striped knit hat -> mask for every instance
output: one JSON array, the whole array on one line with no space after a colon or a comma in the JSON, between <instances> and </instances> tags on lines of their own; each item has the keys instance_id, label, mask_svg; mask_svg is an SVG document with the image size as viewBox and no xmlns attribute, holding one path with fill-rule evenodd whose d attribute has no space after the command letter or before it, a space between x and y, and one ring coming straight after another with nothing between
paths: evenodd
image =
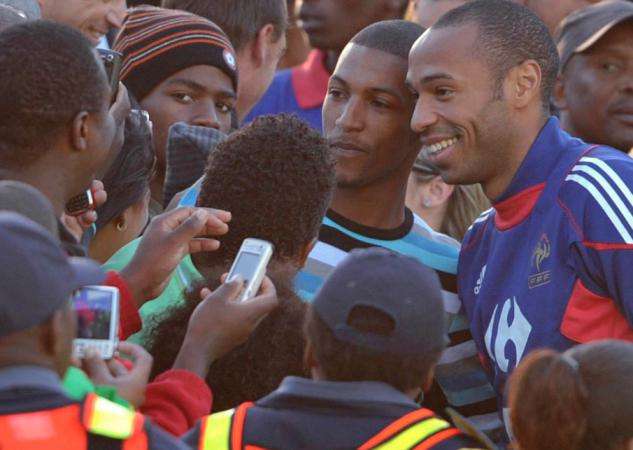
<instances>
[{"instance_id":1,"label":"striped knit hat","mask_svg":"<svg viewBox=\"0 0 633 450\"><path fill-rule=\"evenodd\" d=\"M129 10L113 49L123 54L123 60L120 78L139 102L158 85L178 71L197 65L207 65L216 67L225 73L231 79L234 89L237 90L237 73L235 52L226 34L214 23L201 17L182 11L145 6Z\"/></svg>"}]
</instances>

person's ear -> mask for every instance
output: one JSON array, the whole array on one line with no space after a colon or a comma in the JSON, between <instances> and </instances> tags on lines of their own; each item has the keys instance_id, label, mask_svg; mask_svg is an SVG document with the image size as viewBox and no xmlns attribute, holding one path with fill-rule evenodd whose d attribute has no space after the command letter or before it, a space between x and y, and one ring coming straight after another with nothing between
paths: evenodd
<instances>
[{"instance_id":1,"label":"person's ear","mask_svg":"<svg viewBox=\"0 0 633 450\"><path fill-rule=\"evenodd\" d=\"M125 210L118 216L114 219L114 224L116 228L117 231L122 232L126 231L128 226L129 221L129 217L131 213L130 208L128 208Z\"/></svg>"},{"instance_id":2,"label":"person's ear","mask_svg":"<svg viewBox=\"0 0 633 450\"><path fill-rule=\"evenodd\" d=\"M552 96L552 100L556 108L560 111L564 111L568 109L565 93L565 80L563 75L559 74L556 81L553 91Z\"/></svg>"},{"instance_id":3,"label":"person's ear","mask_svg":"<svg viewBox=\"0 0 633 450\"><path fill-rule=\"evenodd\" d=\"M275 39L275 28L271 23L265 25L257 32L253 41L252 40L251 54L251 58L253 61L256 68L260 67L265 64L266 61L269 57L270 48Z\"/></svg>"},{"instance_id":4,"label":"person's ear","mask_svg":"<svg viewBox=\"0 0 633 450\"><path fill-rule=\"evenodd\" d=\"M318 378L318 364L314 352L314 348L310 340L307 340L305 349L304 354L304 365L306 372L310 373L313 379Z\"/></svg>"},{"instance_id":5,"label":"person's ear","mask_svg":"<svg viewBox=\"0 0 633 450\"><path fill-rule=\"evenodd\" d=\"M540 101L542 81L542 72L538 63L533 60L527 60L511 69L506 79L505 88L505 98L509 100L510 104L517 109L522 109L529 105L536 99Z\"/></svg>"},{"instance_id":6,"label":"person's ear","mask_svg":"<svg viewBox=\"0 0 633 450\"><path fill-rule=\"evenodd\" d=\"M435 364L428 373L423 385L422 388L425 393L430 391L432 387L435 375Z\"/></svg>"},{"instance_id":7,"label":"person's ear","mask_svg":"<svg viewBox=\"0 0 633 450\"><path fill-rule=\"evenodd\" d=\"M71 137L71 142L72 146L75 151L86 151L89 147L89 126L88 122L89 118L89 113L85 111L80 111L74 118L72 122Z\"/></svg>"},{"instance_id":8,"label":"person's ear","mask_svg":"<svg viewBox=\"0 0 633 450\"><path fill-rule=\"evenodd\" d=\"M303 268L305 265L310 254L314 248L318 240L315 236L309 243L305 245L300 254L299 261L299 267Z\"/></svg>"},{"instance_id":9,"label":"person's ear","mask_svg":"<svg viewBox=\"0 0 633 450\"><path fill-rule=\"evenodd\" d=\"M69 354L71 350L70 347L75 336L76 325L72 321L73 316L72 311L68 311L71 307L70 305L54 312L50 319L44 324L41 327L40 341L42 350L48 355L54 357L58 355L62 355Z\"/></svg>"},{"instance_id":10,"label":"person's ear","mask_svg":"<svg viewBox=\"0 0 633 450\"><path fill-rule=\"evenodd\" d=\"M404 3L406 3L407 9L409 1L405 2L402 0L387 0L385 3L385 8L387 13L386 16L391 16L401 18L402 14L403 8L406 10Z\"/></svg>"},{"instance_id":11,"label":"person's ear","mask_svg":"<svg viewBox=\"0 0 633 450\"><path fill-rule=\"evenodd\" d=\"M425 207L433 207L442 205L448 202L454 190L454 186L446 183L442 180L441 176L437 175L429 183L425 200Z\"/></svg>"}]
</instances>

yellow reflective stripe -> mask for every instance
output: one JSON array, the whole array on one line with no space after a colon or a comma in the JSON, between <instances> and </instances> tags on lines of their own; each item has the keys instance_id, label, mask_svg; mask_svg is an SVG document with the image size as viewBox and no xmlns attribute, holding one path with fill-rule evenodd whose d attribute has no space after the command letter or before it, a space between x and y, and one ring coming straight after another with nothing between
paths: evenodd
<instances>
[{"instance_id":1,"label":"yellow reflective stripe","mask_svg":"<svg viewBox=\"0 0 633 450\"><path fill-rule=\"evenodd\" d=\"M235 410L231 409L223 412L217 413L207 417L202 428L203 432L203 436L201 436L201 441L200 450L230 450L230 434L232 418Z\"/></svg>"},{"instance_id":2,"label":"yellow reflective stripe","mask_svg":"<svg viewBox=\"0 0 633 450\"><path fill-rule=\"evenodd\" d=\"M125 440L131 437L134 431L134 426L135 412L101 397L96 396L91 417L89 419L87 426L89 432L99 435L115 439Z\"/></svg>"},{"instance_id":3,"label":"yellow reflective stripe","mask_svg":"<svg viewBox=\"0 0 633 450\"><path fill-rule=\"evenodd\" d=\"M374 448L374 450L398 450L409 449L434 434L450 427L449 423L443 420L434 417L425 420L404 430L396 435L388 441Z\"/></svg>"}]
</instances>

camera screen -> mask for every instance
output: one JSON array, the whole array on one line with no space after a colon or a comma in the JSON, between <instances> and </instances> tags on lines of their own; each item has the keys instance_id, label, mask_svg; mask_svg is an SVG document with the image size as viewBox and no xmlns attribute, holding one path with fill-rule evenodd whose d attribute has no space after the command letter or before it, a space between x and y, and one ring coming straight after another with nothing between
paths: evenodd
<instances>
[{"instance_id":1,"label":"camera screen","mask_svg":"<svg viewBox=\"0 0 633 450\"><path fill-rule=\"evenodd\" d=\"M76 312L78 329L77 338L82 339L97 339L108 340L110 337L110 325L112 313L112 293L89 288L82 288L76 294L73 299L74 308Z\"/></svg>"},{"instance_id":2,"label":"camera screen","mask_svg":"<svg viewBox=\"0 0 633 450\"><path fill-rule=\"evenodd\" d=\"M246 252L239 253L237 261L235 265L234 273L239 274L243 277L244 281L244 285L246 286L250 280L250 278L254 276L260 259L260 255L258 254Z\"/></svg>"}]
</instances>

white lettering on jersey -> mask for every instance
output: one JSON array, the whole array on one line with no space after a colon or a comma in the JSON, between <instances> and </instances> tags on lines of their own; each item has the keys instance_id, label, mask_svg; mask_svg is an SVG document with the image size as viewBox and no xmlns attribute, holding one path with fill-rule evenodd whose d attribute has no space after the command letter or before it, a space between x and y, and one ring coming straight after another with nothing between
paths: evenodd
<instances>
[{"instance_id":1,"label":"white lettering on jersey","mask_svg":"<svg viewBox=\"0 0 633 450\"><path fill-rule=\"evenodd\" d=\"M477 281L476 285L474 289L474 294L477 295L479 294L484 278L486 270L486 265L484 265L481 270L480 275Z\"/></svg>"},{"instance_id":2,"label":"white lettering on jersey","mask_svg":"<svg viewBox=\"0 0 633 450\"><path fill-rule=\"evenodd\" d=\"M520 309L515 297L506 300L497 320L499 305L495 307L488 327L484 337L487 351L492 360L495 361L500 370L506 373L508 372L510 361L506 356L505 350L508 343L512 342L515 348L516 360L513 368L516 368L523 356L532 330L532 326ZM514 310L512 323L508 320L511 308ZM496 329L496 336L494 332L496 322Z\"/></svg>"}]
</instances>

